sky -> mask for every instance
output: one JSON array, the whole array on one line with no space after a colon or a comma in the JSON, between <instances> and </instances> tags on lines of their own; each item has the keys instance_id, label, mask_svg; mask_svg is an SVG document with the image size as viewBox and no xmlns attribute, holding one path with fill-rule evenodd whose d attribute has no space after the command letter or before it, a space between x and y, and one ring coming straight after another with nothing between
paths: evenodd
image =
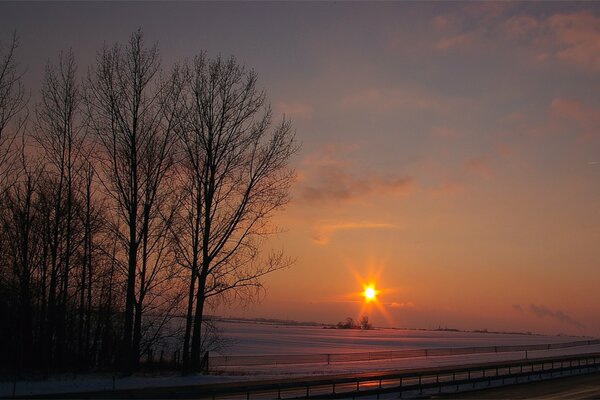
<instances>
[{"instance_id":1,"label":"sky","mask_svg":"<svg viewBox=\"0 0 600 400\"><path fill-rule=\"evenodd\" d=\"M293 161L297 174L290 204L273 220L284 232L268 242L267 248L282 249L295 261L294 266L265 278L266 293L259 302L219 309L222 315L275 318L332 323L351 317L368 316L377 326L478 329L600 336L600 294L600 95L600 3L591 2L244 2L105 2L0 2L0 40L6 41L14 28L20 37L19 61L26 67L25 81L32 94L38 89L46 60L55 58L61 49L72 48L83 72L104 43L124 42L133 31L141 27L148 43L158 42L165 69L178 59L190 58L204 50L211 56L232 55L259 74L259 84L266 90L277 118L290 117L302 148ZM364 303L360 293L368 282L379 290L376 302Z\"/></svg>"}]
</instances>

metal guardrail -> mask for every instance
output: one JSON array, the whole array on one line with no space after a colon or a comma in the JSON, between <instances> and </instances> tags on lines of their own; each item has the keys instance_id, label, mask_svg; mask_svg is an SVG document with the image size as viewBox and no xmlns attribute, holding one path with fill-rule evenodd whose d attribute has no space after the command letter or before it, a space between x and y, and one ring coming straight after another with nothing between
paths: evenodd
<instances>
[{"instance_id":1,"label":"metal guardrail","mask_svg":"<svg viewBox=\"0 0 600 400\"><path fill-rule=\"evenodd\" d=\"M210 356L209 361L209 371L224 367L299 364L327 364L347 362L384 360L423 357L446 356L491 353L520 352L558 349L600 344L600 340L596 339L561 343L526 345L483 346L479 347L447 348L415 349L368 352L347 353L313 354L271 355L243 356Z\"/></svg>"},{"instance_id":2,"label":"metal guardrail","mask_svg":"<svg viewBox=\"0 0 600 400\"><path fill-rule=\"evenodd\" d=\"M476 385L484 383L490 387L493 382L506 383L516 383L537 376L542 377L546 376L553 377L557 375L589 373L600 371L600 353L541 358L525 360L481 363L472 365L427 368L399 371L377 372L279 380L229 383L162 388L155 388L97 392L60 394L40 396L28 396L28 398L85 398L89 399L112 398L135 398L158 399L175 398L214 399L283 399L294 398L315 399L360 398L366 396L377 396L393 393L400 396L407 392L422 394L427 390L440 394L444 388L456 392L468 385L470 389L475 389Z\"/></svg>"},{"instance_id":3,"label":"metal guardrail","mask_svg":"<svg viewBox=\"0 0 600 400\"><path fill-rule=\"evenodd\" d=\"M295 398L320 399L355 398L393 393L401 394L411 391L421 394L426 390L435 389L437 393L442 393L442 388L449 387L457 391L466 384L474 388L478 383L485 382L490 386L494 380L504 384L508 379L517 382L521 379L529 379L533 376L543 374L551 375L568 372L582 372L583 368L588 372L600 371L600 352L595 354L545 358L507 362L493 362L462 366L423 369L384 373L371 373L317 378L301 381L261 383L257 385L247 384L245 388L212 388L198 398L224 399L229 398L268 398L274 399Z\"/></svg>"}]
</instances>

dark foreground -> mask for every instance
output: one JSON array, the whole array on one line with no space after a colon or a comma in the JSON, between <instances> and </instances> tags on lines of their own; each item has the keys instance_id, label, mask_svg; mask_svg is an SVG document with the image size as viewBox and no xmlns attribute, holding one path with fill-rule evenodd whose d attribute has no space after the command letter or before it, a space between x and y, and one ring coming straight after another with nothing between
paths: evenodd
<instances>
[{"instance_id":1,"label":"dark foreground","mask_svg":"<svg viewBox=\"0 0 600 400\"><path fill-rule=\"evenodd\" d=\"M508 386L442 396L435 398L476 399L600 399L600 373L594 373L578 376L570 376L543 381L522 383Z\"/></svg>"}]
</instances>

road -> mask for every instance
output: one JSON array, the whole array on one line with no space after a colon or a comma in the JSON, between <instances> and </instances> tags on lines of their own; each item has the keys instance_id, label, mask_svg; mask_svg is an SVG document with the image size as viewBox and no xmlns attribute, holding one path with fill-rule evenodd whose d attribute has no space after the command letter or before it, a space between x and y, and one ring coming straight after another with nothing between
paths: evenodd
<instances>
[{"instance_id":1,"label":"road","mask_svg":"<svg viewBox=\"0 0 600 400\"><path fill-rule=\"evenodd\" d=\"M432 398L461 399L571 399L600 399L600 372L586 375L557 378L549 381L531 382L490 389L432 397Z\"/></svg>"}]
</instances>

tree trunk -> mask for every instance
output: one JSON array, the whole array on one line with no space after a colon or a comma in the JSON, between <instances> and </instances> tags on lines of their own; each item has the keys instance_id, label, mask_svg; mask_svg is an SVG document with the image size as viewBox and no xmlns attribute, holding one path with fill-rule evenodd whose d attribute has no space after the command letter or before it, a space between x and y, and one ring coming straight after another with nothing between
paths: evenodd
<instances>
[{"instance_id":1,"label":"tree trunk","mask_svg":"<svg viewBox=\"0 0 600 400\"><path fill-rule=\"evenodd\" d=\"M205 300L204 289L206 282L206 274L201 274L199 278L198 292L196 299L196 306L194 318L194 321L191 350L191 358L190 363L192 370L197 370L200 366L201 357L202 333L203 311Z\"/></svg>"},{"instance_id":2,"label":"tree trunk","mask_svg":"<svg viewBox=\"0 0 600 400\"><path fill-rule=\"evenodd\" d=\"M189 354L190 339L193 322L193 307L195 288L195 284L197 272L197 266L191 268L192 269L189 288L188 299L188 304L186 318L186 324L184 337L183 350L183 366L185 372L190 368L190 352Z\"/></svg>"},{"instance_id":3,"label":"tree trunk","mask_svg":"<svg viewBox=\"0 0 600 400\"><path fill-rule=\"evenodd\" d=\"M133 352L132 341L134 318L135 292L135 278L137 262L136 223L131 222L131 219L136 220L136 217L130 215L130 237L129 242L128 265L125 314L124 319L124 328L122 350L122 370L125 375L130 375L133 370Z\"/></svg>"}]
</instances>

